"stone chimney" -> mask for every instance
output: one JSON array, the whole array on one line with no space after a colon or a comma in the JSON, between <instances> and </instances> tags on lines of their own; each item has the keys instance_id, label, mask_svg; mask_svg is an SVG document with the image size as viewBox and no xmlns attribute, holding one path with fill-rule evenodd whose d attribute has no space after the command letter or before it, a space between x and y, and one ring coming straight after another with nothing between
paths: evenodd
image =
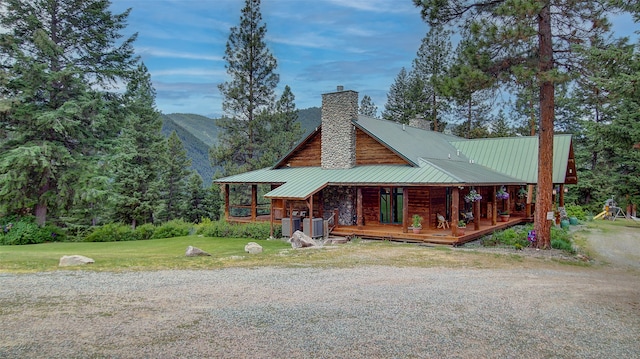
<instances>
[{"instance_id":1,"label":"stone chimney","mask_svg":"<svg viewBox=\"0 0 640 359\"><path fill-rule=\"evenodd\" d=\"M419 128L425 130L431 130L430 122L425 120L423 116L419 113L416 117L409 120L409 126Z\"/></svg>"},{"instance_id":2,"label":"stone chimney","mask_svg":"<svg viewBox=\"0 0 640 359\"><path fill-rule=\"evenodd\" d=\"M355 153L355 129L351 121L358 118L358 93L350 90L344 90L343 86L337 86L337 92L322 94L322 107L321 111L322 129L321 158L321 164L323 169L345 169L354 167L356 158Z\"/></svg>"}]
</instances>

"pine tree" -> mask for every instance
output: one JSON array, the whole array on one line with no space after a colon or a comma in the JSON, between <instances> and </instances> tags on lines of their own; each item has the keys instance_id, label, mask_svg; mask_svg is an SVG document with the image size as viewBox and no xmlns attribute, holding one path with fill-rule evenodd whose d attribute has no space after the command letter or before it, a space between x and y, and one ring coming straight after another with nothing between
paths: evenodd
<instances>
[{"instance_id":1,"label":"pine tree","mask_svg":"<svg viewBox=\"0 0 640 359\"><path fill-rule=\"evenodd\" d=\"M113 99L117 97L95 89L103 88L126 76L133 63L132 37L117 45L128 14L113 15L109 10L109 2L105 0L5 0L0 15L0 26L10 31L0 34L2 81L0 85L3 113L0 119L6 138L0 150L0 208L6 211L17 211L23 208L33 208L38 224L44 225L51 208L59 213L69 208L78 194L84 173L91 172L90 167L96 168L105 145L112 139L119 124L114 121L110 122Z\"/></svg>"},{"instance_id":2,"label":"pine tree","mask_svg":"<svg viewBox=\"0 0 640 359\"><path fill-rule=\"evenodd\" d=\"M555 85L568 79L567 74L575 69L577 57L573 49L574 44L583 42L608 29L608 23L604 17L607 6L603 1L593 0L577 2L557 2L530 0L517 2L502 0L487 2L483 1L435 0L414 0L415 5L421 8L422 17L433 26L452 24L464 24L479 40L480 47L492 54L491 65L486 71L504 81L512 81L514 70L526 69L539 84L540 100L539 146L538 173L536 200L535 227L538 237L538 247L545 249L550 248L550 221L546 220L547 213L552 210L552 189L554 114L554 103Z\"/></svg>"},{"instance_id":3,"label":"pine tree","mask_svg":"<svg viewBox=\"0 0 640 359\"><path fill-rule=\"evenodd\" d=\"M449 71L449 75L442 83L443 91L454 103L452 111L458 118L463 119L462 123L454 127L454 134L466 138L482 138L488 136L488 123L495 94L494 88L495 79L485 72L488 62L488 55L482 52L471 34L466 31L462 39L458 44L454 61Z\"/></svg>"},{"instance_id":4,"label":"pine tree","mask_svg":"<svg viewBox=\"0 0 640 359\"><path fill-rule=\"evenodd\" d=\"M134 229L140 223L153 223L160 203L161 174L166 165L166 156L165 139L161 133L162 120L159 113L155 108L155 91L152 86L150 76L144 64L140 64L128 85L125 95L126 121L118 141L117 154L113 162L114 170L114 185L117 195L115 213L116 219L131 224Z\"/></svg>"},{"instance_id":5,"label":"pine tree","mask_svg":"<svg viewBox=\"0 0 640 359\"><path fill-rule=\"evenodd\" d=\"M368 95L364 95L361 101L359 108L359 114L375 118L377 118L377 112L378 108L372 100Z\"/></svg>"},{"instance_id":6,"label":"pine tree","mask_svg":"<svg viewBox=\"0 0 640 359\"><path fill-rule=\"evenodd\" d=\"M181 218L185 212L189 204L187 201L187 181L189 180L191 172L189 168L191 165L191 160L187 158L186 150L184 148L182 141L178 138L177 134L174 130L167 140L166 165L163 172L162 198L164 205L164 209L160 217L165 221Z\"/></svg>"},{"instance_id":7,"label":"pine tree","mask_svg":"<svg viewBox=\"0 0 640 359\"><path fill-rule=\"evenodd\" d=\"M231 33L227 42L224 59L227 61L226 68L231 80L218 86L224 97L223 108L227 116L217 122L220 132L218 145L212 147L210 154L213 166L222 166L224 176L255 169L261 163L260 157L264 152L259 143L267 139L258 138L266 122L259 117L274 106L274 91L279 81L279 75L274 72L278 64L264 42L266 34L266 25L262 23L259 0L245 0L245 6L242 10L239 27L231 27Z\"/></svg>"},{"instance_id":8,"label":"pine tree","mask_svg":"<svg viewBox=\"0 0 640 359\"><path fill-rule=\"evenodd\" d=\"M424 104L426 112L422 114L424 119L432 123L431 128L435 131L440 131L439 122L449 108L449 101L447 101L445 94L444 82L448 75L451 64L451 52L450 31L446 30L441 26L432 26L429 31L423 39L421 45L413 62L413 75L420 78L425 85L423 89L422 98L418 101Z\"/></svg>"},{"instance_id":9,"label":"pine tree","mask_svg":"<svg viewBox=\"0 0 640 359\"><path fill-rule=\"evenodd\" d=\"M203 181L201 176L196 172L191 174L188 180L187 187L188 205L184 213L184 219L192 223L199 223L203 218L217 219L219 218L212 215L212 193L203 187Z\"/></svg>"},{"instance_id":10,"label":"pine tree","mask_svg":"<svg viewBox=\"0 0 640 359\"><path fill-rule=\"evenodd\" d=\"M298 143L301 138L303 131L298 121L298 111L295 104L295 96L292 92L290 87L286 85L280 98L275 105L275 109L270 111L264 110L260 117L261 123L257 137L261 140L258 142L261 149L260 161L253 166L259 168L273 166L275 162L285 155Z\"/></svg>"},{"instance_id":11,"label":"pine tree","mask_svg":"<svg viewBox=\"0 0 640 359\"><path fill-rule=\"evenodd\" d=\"M385 109L382 114L384 119L401 123L408 124L411 119L415 118L418 113L424 113L418 108L422 104L421 100L424 87L424 82L419 78L410 73L409 74L403 66L399 72L387 95L387 101L385 105Z\"/></svg>"}]
</instances>

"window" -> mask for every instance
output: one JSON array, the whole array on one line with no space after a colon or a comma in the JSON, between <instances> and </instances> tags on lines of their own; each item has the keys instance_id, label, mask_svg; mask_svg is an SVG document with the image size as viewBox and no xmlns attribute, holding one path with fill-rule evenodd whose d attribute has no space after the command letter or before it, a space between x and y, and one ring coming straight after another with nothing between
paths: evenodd
<instances>
[{"instance_id":1,"label":"window","mask_svg":"<svg viewBox=\"0 0 640 359\"><path fill-rule=\"evenodd\" d=\"M380 191L380 223L391 223L398 224L403 222L403 193L402 188L384 187Z\"/></svg>"}]
</instances>

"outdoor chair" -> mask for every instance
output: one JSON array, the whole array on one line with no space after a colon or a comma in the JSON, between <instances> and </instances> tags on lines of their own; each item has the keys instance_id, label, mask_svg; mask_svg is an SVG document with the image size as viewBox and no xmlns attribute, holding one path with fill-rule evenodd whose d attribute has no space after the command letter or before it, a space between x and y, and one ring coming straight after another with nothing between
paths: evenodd
<instances>
[{"instance_id":1,"label":"outdoor chair","mask_svg":"<svg viewBox=\"0 0 640 359\"><path fill-rule=\"evenodd\" d=\"M445 229L450 227L449 224L449 223L444 216L443 216L438 213L437 216L438 221L438 225L437 228L440 229L440 228Z\"/></svg>"}]
</instances>

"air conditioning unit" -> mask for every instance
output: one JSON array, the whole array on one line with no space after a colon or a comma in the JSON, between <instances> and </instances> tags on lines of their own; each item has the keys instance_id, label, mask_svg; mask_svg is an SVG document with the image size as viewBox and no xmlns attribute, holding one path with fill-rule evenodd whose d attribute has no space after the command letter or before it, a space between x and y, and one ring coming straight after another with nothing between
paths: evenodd
<instances>
[{"instance_id":1,"label":"air conditioning unit","mask_svg":"<svg viewBox=\"0 0 640 359\"><path fill-rule=\"evenodd\" d=\"M310 231L311 227L309 218L304 218L303 223L303 230L306 235L315 238L322 237L323 235L323 229L324 227L322 218L313 218L313 236L312 236Z\"/></svg>"},{"instance_id":2,"label":"air conditioning unit","mask_svg":"<svg viewBox=\"0 0 640 359\"><path fill-rule=\"evenodd\" d=\"M282 221L282 236L285 237L289 238L295 231L300 230L300 218L295 217L297 218L289 219L291 218L284 218L280 221ZM293 225L291 225L291 220L293 223Z\"/></svg>"}]
</instances>

